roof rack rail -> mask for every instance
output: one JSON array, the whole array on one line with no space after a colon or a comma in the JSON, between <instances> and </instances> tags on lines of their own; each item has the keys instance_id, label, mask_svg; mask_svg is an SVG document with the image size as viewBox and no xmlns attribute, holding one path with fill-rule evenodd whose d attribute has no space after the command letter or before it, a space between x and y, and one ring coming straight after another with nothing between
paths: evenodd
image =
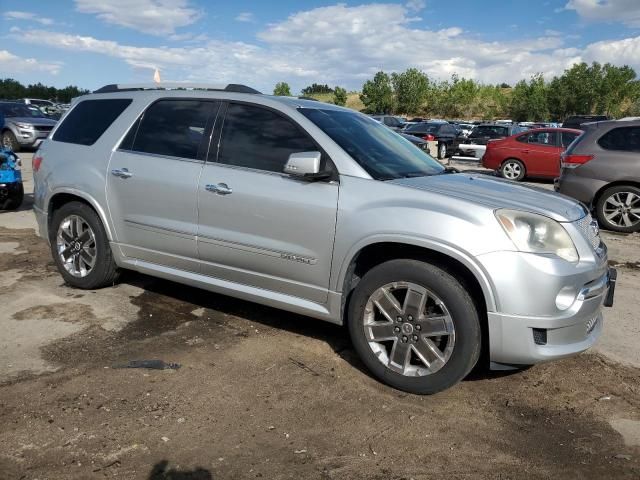
<instances>
[{"instance_id":1,"label":"roof rack rail","mask_svg":"<svg viewBox=\"0 0 640 480\"><path fill-rule=\"evenodd\" d=\"M261 92L247 86L239 84L216 85L208 84L201 84L178 82L163 82L161 83L125 84L108 84L94 91L93 93L111 93L129 91L156 90L193 90L222 91L240 93L260 94Z\"/></svg>"}]
</instances>

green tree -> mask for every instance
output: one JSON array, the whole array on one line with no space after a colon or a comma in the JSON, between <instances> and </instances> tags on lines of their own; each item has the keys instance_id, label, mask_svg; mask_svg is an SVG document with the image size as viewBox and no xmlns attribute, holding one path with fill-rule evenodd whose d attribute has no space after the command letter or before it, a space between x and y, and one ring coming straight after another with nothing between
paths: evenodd
<instances>
[{"instance_id":1,"label":"green tree","mask_svg":"<svg viewBox=\"0 0 640 480\"><path fill-rule=\"evenodd\" d=\"M365 82L360 98L365 106L367 112L372 113L390 113L393 111L394 101L393 91L389 75L382 71L376 73L373 79Z\"/></svg>"},{"instance_id":2,"label":"green tree","mask_svg":"<svg viewBox=\"0 0 640 480\"><path fill-rule=\"evenodd\" d=\"M549 114L547 95L547 87L541 74L536 74L528 82L524 80L519 81L515 86L512 91L510 106L510 114L512 119L516 121L530 121L543 120L548 118Z\"/></svg>"},{"instance_id":3,"label":"green tree","mask_svg":"<svg viewBox=\"0 0 640 480\"><path fill-rule=\"evenodd\" d=\"M422 72L415 68L410 68L399 74L393 73L391 78L395 93L396 99L397 111L406 114L417 114L427 99L430 83L428 77Z\"/></svg>"},{"instance_id":4,"label":"green tree","mask_svg":"<svg viewBox=\"0 0 640 480\"><path fill-rule=\"evenodd\" d=\"M334 90L333 103L337 105L342 106L346 105L347 99L347 93L346 89L336 86Z\"/></svg>"},{"instance_id":5,"label":"green tree","mask_svg":"<svg viewBox=\"0 0 640 480\"><path fill-rule=\"evenodd\" d=\"M301 91L303 95L308 95L328 93L333 93L333 90L326 84L322 85L322 84L313 83L312 85L306 87Z\"/></svg>"},{"instance_id":6,"label":"green tree","mask_svg":"<svg viewBox=\"0 0 640 480\"><path fill-rule=\"evenodd\" d=\"M9 100L22 98L26 96L26 88L22 84L15 80L10 78L0 79L0 98L11 99Z\"/></svg>"},{"instance_id":7,"label":"green tree","mask_svg":"<svg viewBox=\"0 0 640 480\"><path fill-rule=\"evenodd\" d=\"M273 95L280 96L291 96L291 93L289 85L285 82L280 82L275 85L275 87L273 93Z\"/></svg>"}]
</instances>

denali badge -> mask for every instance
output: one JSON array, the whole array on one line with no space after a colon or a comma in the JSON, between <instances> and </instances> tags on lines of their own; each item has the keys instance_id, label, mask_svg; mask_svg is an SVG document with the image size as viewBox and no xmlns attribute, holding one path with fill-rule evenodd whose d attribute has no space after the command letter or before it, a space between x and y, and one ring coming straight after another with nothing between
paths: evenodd
<instances>
[{"instance_id":1,"label":"denali badge","mask_svg":"<svg viewBox=\"0 0 640 480\"><path fill-rule=\"evenodd\" d=\"M281 258L294 261L311 265L317 263L317 260L312 258L304 257L287 253L281 253Z\"/></svg>"}]
</instances>

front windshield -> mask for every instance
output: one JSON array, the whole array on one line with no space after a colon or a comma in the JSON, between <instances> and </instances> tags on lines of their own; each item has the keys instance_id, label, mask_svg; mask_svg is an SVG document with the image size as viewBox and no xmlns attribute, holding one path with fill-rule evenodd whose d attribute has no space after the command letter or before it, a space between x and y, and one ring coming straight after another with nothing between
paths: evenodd
<instances>
[{"instance_id":1,"label":"front windshield","mask_svg":"<svg viewBox=\"0 0 640 480\"><path fill-rule=\"evenodd\" d=\"M29 108L25 104L13 103L2 103L0 106L0 110L5 117L32 117L41 118L45 116L40 110L34 107Z\"/></svg>"},{"instance_id":2,"label":"front windshield","mask_svg":"<svg viewBox=\"0 0 640 480\"><path fill-rule=\"evenodd\" d=\"M315 124L344 150L366 171L375 179L384 180L439 174L446 170L437 161L409 141L377 122L364 115L354 112L335 110L312 109L300 108L299 111Z\"/></svg>"}]
</instances>

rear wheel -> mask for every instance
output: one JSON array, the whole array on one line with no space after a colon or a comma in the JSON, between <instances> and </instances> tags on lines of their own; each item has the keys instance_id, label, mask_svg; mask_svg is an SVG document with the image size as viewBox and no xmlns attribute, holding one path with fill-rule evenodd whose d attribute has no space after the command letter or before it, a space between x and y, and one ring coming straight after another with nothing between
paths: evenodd
<instances>
[{"instance_id":1,"label":"rear wheel","mask_svg":"<svg viewBox=\"0 0 640 480\"><path fill-rule=\"evenodd\" d=\"M596 205L596 213L598 221L602 227L615 231L628 233L640 231L640 188L632 186L621 185L607 189L600 197Z\"/></svg>"},{"instance_id":2,"label":"rear wheel","mask_svg":"<svg viewBox=\"0 0 640 480\"><path fill-rule=\"evenodd\" d=\"M83 289L95 289L114 284L118 276L118 272L104 226L95 211L89 205L79 202L69 202L54 212L49 232L51 250L55 263L65 282L72 286Z\"/></svg>"},{"instance_id":3,"label":"rear wheel","mask_svg":"<svg viewBox=\"0 0 640 480\"><path fill-rule=\"evenodd\" d=\"M447 147L445 143L440 143L438 146L438 158L441 159L445 159L447 154Z\"/></svg>"},{"instance_id":4,"label":"rear wheel","mask_svg":"<svg viewBox=\"0 0 640 480\"><path fill-rule=\"evenodd\" d=\"M14 134L9 130L7 130L2 133L2 145L6 148L18 153L20 147Z\"/></svg>"},{"instance_id":5,"label":"rear wheel","mask_svg":"<svg viewBox=\"0 0 640 480\"><path fill-rule=\"evenodd\" d=\"M4 205L2 205L2 209L9 210L14 210L20 207L23 201L24 197L24 189L22 184L20 182L15 188L9 195L4 202Z\"/></svg>"},{"instance_id":6,"label":"rear wheel","mask_svg":"<svg viewBox=\"0 0 640 480\"><path fill-rule=\"evenodd\" d=\"M449 388L464 378L478 361L481 345L481 336L478 313L470 296L457 280L436 266L416 260L399 259L389 261L375 267L366 274L358 284L351 299L348 315L349 330L354 347L367 367L378 379L398 389L417 394L432 394Z\"/></svg>"},{"instance_id":7,"label":"rear wheel","mask_svg":"<svg viewBox=\"0 0 640 480\"><path fill-rule=\"evenodd\" d=\"M500 170L501 176L506 179L514 181L520 181L524 178L526 174L526 170L524 165L521 161L514 159L509 159L502 163Z\"/></svg>"}]
</instances>

